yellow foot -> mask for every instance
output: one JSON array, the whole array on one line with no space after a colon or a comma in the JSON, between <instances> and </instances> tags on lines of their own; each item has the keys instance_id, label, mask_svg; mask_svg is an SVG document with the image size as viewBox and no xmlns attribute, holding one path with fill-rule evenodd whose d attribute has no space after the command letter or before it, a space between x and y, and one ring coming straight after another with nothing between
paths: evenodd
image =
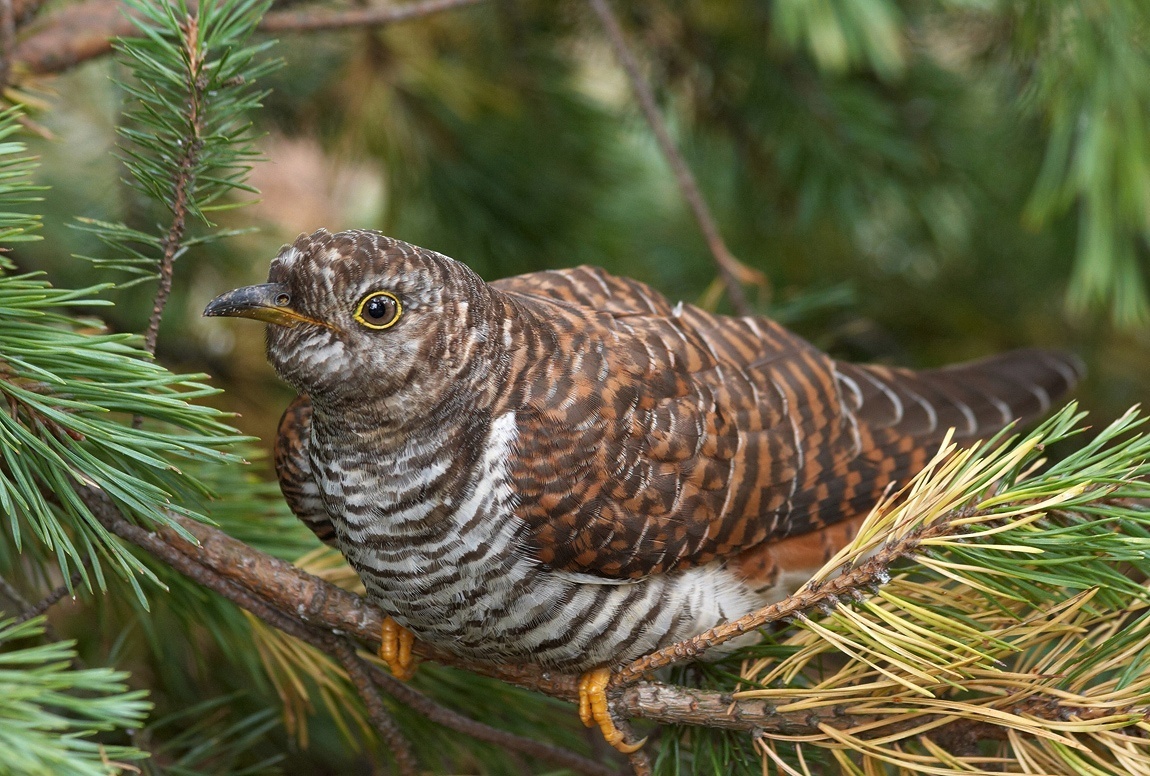
<instances>
[{"instance_id":1,"label":"yellow foot","mask_svg":"<svg viewBox=\"0 0 1150 776\"><path fill-rule=\"evenodd\" d=\"M380 658L385 661L394 677L403 681L407 681L414 675L415 665L412 650L415 638L413 634L390 617L385 617L382 623L381 632L381 644L379 652Z\"/></svg>"},{"instance_id":2,"label":"yellow foot","mask_svg":"<svg viewBox=\"0 0 1150 776\"><path fill-rule=\"evenodd\" d=\"M607 743L622 753L629 754L636 752L646 743L646 737L634 744L624 743L624 734L616 728L608 707L606 695L606 688L611 676L611 670L605 667L592 670L582 675L579 684L579 709L580 719L587 728L598 725Z\"/></svg>"}]
</instances>

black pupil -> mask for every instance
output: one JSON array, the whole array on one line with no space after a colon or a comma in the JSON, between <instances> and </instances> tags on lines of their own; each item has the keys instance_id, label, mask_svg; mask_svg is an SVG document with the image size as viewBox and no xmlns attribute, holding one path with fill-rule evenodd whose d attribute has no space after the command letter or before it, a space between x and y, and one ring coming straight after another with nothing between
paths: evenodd
<instances>
[{"instance_id":1,"label":"black pupil","mask_svg":"<svg viewBox=\"0 0 1150 776\"><path fill-rule=\"evenodd\" d=\"M369 300L365 308L365 312L367 317L374 322L383 322L388 320L392 317L394 309L394 301L385 296L378 296Z\"/></svg>"}]
</instances>

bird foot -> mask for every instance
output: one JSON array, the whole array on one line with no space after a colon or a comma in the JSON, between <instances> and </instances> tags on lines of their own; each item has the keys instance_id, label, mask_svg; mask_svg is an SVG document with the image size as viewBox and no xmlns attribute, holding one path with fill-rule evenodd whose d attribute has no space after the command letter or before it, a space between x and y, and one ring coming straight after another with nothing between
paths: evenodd
<instances>
[{"instance_id":1,"label":"bird foot","mask_svg":"<svg viewBox=\"0 0 1150 776\"><path fill-rule=\"evenodd\" d=\"M381 644L379 652L379 656L388 666L393 676L402 681L408 681L415 673L415 663L412 650L415 639L414 634L399 624L389 616L383 619L381 630Z\"/></svg>"},{"instance_id":2,"label":"bird foot","mask_svg":"<svg viewBox=\"0 0 1150 776\"><path fill-rule=\"evenodd\" d=\"M639 750L646 742L646 737L633 744L625 743L623 733L617 729L611 716L606 696L606 688L611 676L611 668L603 667L588 672L582 675L579 682L579 711L580 719L586 727L592 727L597 724L608 744L624 754L630 754Z\"/></svg>"}]
</instances>

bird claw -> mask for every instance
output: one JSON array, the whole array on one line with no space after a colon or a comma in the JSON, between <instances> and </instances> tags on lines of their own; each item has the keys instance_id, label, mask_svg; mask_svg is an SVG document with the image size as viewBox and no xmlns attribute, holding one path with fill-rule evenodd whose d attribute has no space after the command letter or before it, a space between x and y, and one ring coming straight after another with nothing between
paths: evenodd
<instances>
[{"instance_id":1,"label":"bird claw","mask_svg":"<svg viewBox=\"0 0 1150 776\"><path fill-rule=\"evenodd\" d=\"M399 624L389 616L384 618L381 627L381 645L379 651L379 656L388 666L393 676L402 681L408 681L415 673L415 663L412 652L415 637L411 632Z\"/></svg>"},{"instance_id":2,"label":"bird claw","mask_svg":"<svg viewBox=\"0 0 1150 776\"><path fill-rule=\"evenodd\" d=\"M582 675L579 682L579 711L580 719L586 727L598 726L608 744L624 754L630 754L639 750L646 742L646 737L633 744L624 743L625 735L618 730L611 716L606 696L606 688L611 676L610 668L602 667L588 672Z\"/></svg>"}]
</instances>

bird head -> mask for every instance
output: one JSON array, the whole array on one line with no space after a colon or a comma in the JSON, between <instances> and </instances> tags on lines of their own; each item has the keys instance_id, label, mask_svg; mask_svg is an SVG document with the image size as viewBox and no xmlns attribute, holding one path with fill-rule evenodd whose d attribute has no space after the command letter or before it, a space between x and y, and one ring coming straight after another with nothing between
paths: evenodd
<instances>
[{"instance_id":1,"label":"bird head","mask_svg":"<svg viewBox=\"0 0 1150 776\"><path fill-rule=\"evenodd\" d=\"M467 267L447 257L370 231L357 230L335 233L319 230L284 247L271 263L267 283L235 289L212 300L203 315L252 318L267 323L267 356L281 378L311 396L316 405L364 404L364 397L383 398L402 394L407 404L435 403L438 393L448 388L476 355L476 346L488 341L486 309L492 297L485 283Z\"/></svg>"}]
</instances>

